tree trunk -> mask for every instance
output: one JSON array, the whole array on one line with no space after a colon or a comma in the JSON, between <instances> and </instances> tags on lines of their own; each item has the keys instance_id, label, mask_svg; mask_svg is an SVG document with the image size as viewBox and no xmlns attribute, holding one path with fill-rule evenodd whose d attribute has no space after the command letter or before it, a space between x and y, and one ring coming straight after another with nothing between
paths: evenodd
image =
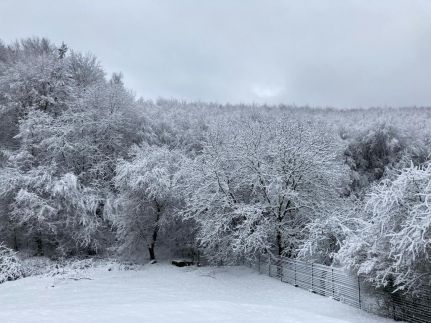
<instances>
[{"instance_id":1,"label":"tree trunk","mask_svg":"<svg viewBox=\"0 0 431 323\"><path fill-rule=\"evenodd\" d=\"M18 251L19 249L17 234L16 229L14 229L13 232L14 248L14 250Z\"/></svg>"},{"instance_id":2,"label":"tree trunk","mask_svg":"<svg viewBox=\"0 0 431 323\"><path fill-rule=\"evenodd\" d=\"M156 260L155 255L155 245L157 238L159 228L158 223L155 226L152 237L152 241L150 244L148 248L150 257L150 261L154 261Z\"/></svg>"},{"instance_id":3,"label":"tree trunk","mask_svg":"<svg viewBox=\"0 0 431 323\"><path fill-rule=\"evenodd\" d=\"M283 270L282 266L283 266L282 260L282 256L284 251L284 246L282 234L280 228L278 228L277 231L277 236L276 236L278 252L278 258L276 262L277 270L277 277L283 280Z\"/></svg>"},{"instance_id":4,"label":"tree trunk","mask_svg":"<svg viewBox=\"0 0 431 323\"><path fill-rule=\"evenodd\" d=\"M153 242L148 248L150 256L150 261L155 261L155 255L154 251L155 243Z\"/></svg>"},{"instance_id":5,"label":"tree trunk","mask_svg":"<svg viewBox=\"0 0 431 323\"><path fill-rule=\"evenodd\" d=\"M154 261L153 262L156 260L155 255L155 242L156 244L159 228L159 221L161 214L162 208L160 204L155 199L156 209L156 219L153 231L152 238L151 242L148 248L150 256L150 261Z\"/></svg>"},{"instance_id":6,"label":"tree trunk","mask_svg":"<svg viewBox=\"0 0 431 323\"><path fill-rule=\"evenodd\" d=\"M277 241L278 255L280 258L283 253L284 249L282 238L282 234L279 228L278 230L277 228L276 243Z\"/></svg>"},{"instance_id":7,"label":"tree trunk","mask_svg":"<svg viewBox=\"0 0 431 323\"><path fill-rule=\"evenodd\" d=\"M43 248L42 234L40 233L38 233L35 240L37 248L37 256L42 256L44 255Z\"/></svg>"}]
</instances>

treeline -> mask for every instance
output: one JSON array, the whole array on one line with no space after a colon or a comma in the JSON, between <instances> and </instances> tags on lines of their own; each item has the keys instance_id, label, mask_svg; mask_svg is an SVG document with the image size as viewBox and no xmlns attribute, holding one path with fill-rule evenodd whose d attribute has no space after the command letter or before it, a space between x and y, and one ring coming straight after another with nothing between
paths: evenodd
<instances>
[{"instance_id":1,"label":"treeline","mask_svg":"<svg viewBox=\"0 0 431 323\"><path fill-rule=\"evenodd\" d=\"M0 47L0 238L4 255L7 247L23 254L56 257L116 253L122 257L147 256L154 260L160 250L174 254L187 247L199 248L214 263L232 263L261 254L293 258L300 257L331 265L342 265L354 270L377 286L389 286L413 290L430 283L431 221L431 108L344 110L286 106L221 105L201 102L190 103L173 100L147 101L135 98L123 85L121 73L108 78L96 58L69 50L66 45L56 46L45 39L31 38Z\"/></svg>"}]
</instances>

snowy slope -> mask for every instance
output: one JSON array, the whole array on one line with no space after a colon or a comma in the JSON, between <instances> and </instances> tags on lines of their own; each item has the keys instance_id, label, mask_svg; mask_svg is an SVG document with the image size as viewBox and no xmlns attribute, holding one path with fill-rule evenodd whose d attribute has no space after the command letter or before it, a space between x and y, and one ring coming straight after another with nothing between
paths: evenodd
<instances>
[{"instance_id":1,"label":"snowy slope","mask_svg":"<svg viewBox=\"0 0 431 323\"><path fill-rule=\"evenodd\" d=\"M391 322L340 303L291 286L241 267L215 268L211 267L201 268L178 268L167 264L145 265L142 270L130 271L109 270L106 266L88 269L74 276L56 277L30 277L0 285L0 323L54 322L59 323L80 322L102 322L106 323L121 322L131 323L136 322L239 322L272 322L340 323L345 322Z\"/></svg>"}]
</instances>

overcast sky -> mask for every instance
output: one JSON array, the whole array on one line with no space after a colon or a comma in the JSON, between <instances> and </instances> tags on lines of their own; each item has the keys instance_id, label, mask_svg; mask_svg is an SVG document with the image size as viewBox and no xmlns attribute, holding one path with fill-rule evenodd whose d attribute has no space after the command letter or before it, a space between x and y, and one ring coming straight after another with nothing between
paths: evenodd
<instances>
[{"instance_id":1,"label":"overcast sky","mask_svg":"<svg viewBox=\"0 0 431 323\"><path fill-rule=\"evenodd\" d=\"M152 0L80 0L70 1L48 0L0 0L0 38L7 42L23 37L34 36L45 36L57 43L65 42L71 48L95 54L108 72L123 71L127 86L146 98L171 97L183 99L225 102L288 103L338 107L431 105L431 0L284 0Z\"/></svg>"}]
</instances>

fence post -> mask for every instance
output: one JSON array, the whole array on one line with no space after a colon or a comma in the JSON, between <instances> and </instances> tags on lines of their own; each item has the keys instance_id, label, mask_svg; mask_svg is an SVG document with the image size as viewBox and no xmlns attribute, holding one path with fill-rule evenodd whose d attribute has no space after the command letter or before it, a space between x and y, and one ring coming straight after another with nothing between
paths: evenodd
<instances>
[{"instance_id":1,"label":"fence post","mask_svg":"<svg viewBox=\"0 0 431 323\"><path fill-rule=\"evenodd\" d=\"M293 286L298 287L297 280L297 263L298 262L294 261L294 277L295 285Z\"/></svg>"},{"instance_id":2,"label":"fence post","mask_svg":"<svg viewBox=\"0 0 431 323\"><path fill-rule=\"evenodd\" d=\"M335 269L331 268L331 273L332 289L332 295L333 299L335 297L335 293L334 280L334 270Z\"/></svg>"}]
</instances>

